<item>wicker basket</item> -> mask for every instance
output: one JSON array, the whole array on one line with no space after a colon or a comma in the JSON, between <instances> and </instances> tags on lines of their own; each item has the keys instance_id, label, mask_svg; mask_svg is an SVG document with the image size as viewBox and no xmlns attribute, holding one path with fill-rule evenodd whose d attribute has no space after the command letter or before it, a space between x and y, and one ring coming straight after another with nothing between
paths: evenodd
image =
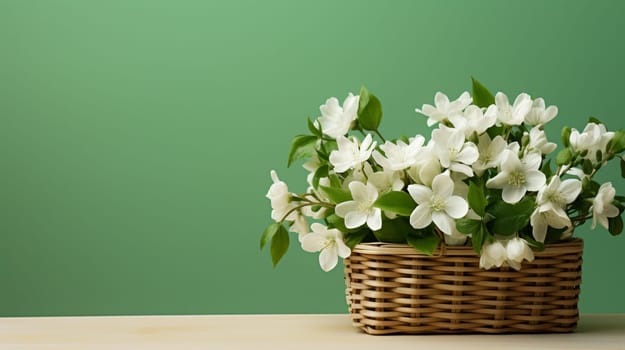
<instances>
[{"instance_id":1,"label":"wicker basket","mask_svg":"<svg viewBox=\"0 0 625 350\"><path fill-rule=\"evenodd\" d=\"M400 333L409 334L432 333L515 333L570 332L576 329L578 318L578 297L580 290L583 242L579 238L568 242L550 245L542 252L535 252L535 261L524 262L520 272L507 268L484 270L479 268L479 259L470 247L446 247L444 251L437 250L433 257L420 254L408 245L379 243L357 244L349 258L345 259L346 289L347 301L354 326L374 335Z\"/></svg>"}]
</instances>

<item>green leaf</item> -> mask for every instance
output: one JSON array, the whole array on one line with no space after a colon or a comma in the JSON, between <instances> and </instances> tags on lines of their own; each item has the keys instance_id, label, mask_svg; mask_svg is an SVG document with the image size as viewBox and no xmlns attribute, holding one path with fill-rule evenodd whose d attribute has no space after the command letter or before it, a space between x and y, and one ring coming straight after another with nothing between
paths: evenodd
<instances>
[{"instance_id":1,"label":"green leaf","mask_svg":"<svg viewBox=\"0 0 625 350\"><path fill-rule=\"evenodd\" d=\"M545 248L545 244L535 240L532 235L526 234L524 234L520 237L527 241L529 245L533 248L538 251L543 251Z\"/></svg>"},{"instance_id":2,"label":"green leaf","mask_svg":"<svg viewBox=\"0 0 625 350\"><path fill-rule=\"evenodd\" d=\"M561 140L564 147L568 148L570 144L570 140L571 128L569 127L565 127L562 129L561 136Z\"/></svg>"},{"instance_id":3,"label":"green leaf","mask_svg":"<svg viewBox=\"0 0 625 350\"><path fill-rule=\"evenodd\" d=\"M623 222L622 218L619 214L618 216L610 218L608 218L608 220L609 226L608 224L610 234L611 234L615 236L620 234L623 230Z\"/></svg>"},{"instance_id":4,"label":"green leaf","mask_svg":"<svg viewBox=\"0 0 625 350\"><path fill-rule=\"evenodd\" d=\"M591 115L588 119L588 123L603 124L600 120L592 116Z\"/></svg>"},{"instance_id":5,"label":"green leaf","mask_svg":"<svg viewBox=\"0 0 625 350\"><path fill-rule=\"evenodd\" d=\"M381 229L373 232L374 236L381 242L398 243L406 243L406 235L415 230L410 224L407 218L400 217L392 220L391 219L383 218L383 221Z\"/></svg>"},{"instance_id":6,"label":"green leaf","mask_svg":"<svg viewBox=\"0 0 625 350\"><path fill-rule=\"evenodd\" d=\"M288 159L288 167L295 161L302 158L311 157L316 152L315 148L317 140L317 137L309 135L298 135L292 140L291 147Z\"/></svg>"},{"instance_id":7,"label":"green leaf","mask_svg":"<svg viewBox=\"0 0 625 350\"><path fill-rule=\"evenodd\" d=\"M272 239L276 232L278 231L281 224L277 223L278 222L274 222L268 226L264 231L261 236L260 243L260 249L262 250L266 244L268 242Z\"/></svg>"},{"instance_id":8,"label":"green leaf","mask_svg":"<svg viewBox=\"0 0 625 350\"><path fill-rule=\"evenodd\" d=\"M493 139L497 136L503 136L505 128L502 126L494 126L487 129L487 132L490 138Z\"/></svg>"},{"instance_id":9,"label":"green leaf","mask_svg":"<svg viewBox=\"0 0 625 350\"><path fill-rule=\"evenodd\" d=\"M316 150L317 156L321 161L328 162L329 160L329 155L325 152L322 150Z\"/></svg>"},{"instance_id":10,"label":"green leaf","mask_svg":"<svg viewBox=\"0 0 625 350\"><path fill-rule=\"evenodd\" d=\"M352 197L350 191L339 188L323 186L319 186L326 194L331 201L336 204L347 201L352 200Z\"/></svg>"},{"instance_id":11,"label":"green leaf","mask_svg":"<svg viewBox=\"0 0 625 350\"><path fill-rule=\"evenodd\" d=\"M546 236L544 244L550 244L557 243L561 241L562 235L568 228L564 228L558 229L552 227L548 227Z\"/></svg>"},{"instance_id":12,"label":"green leaf","mask_svg":"<svg viewBox=\"0 0 625 350\"><path fill-rule=\"evenodd\" d=\"M594 197L596 196L598 191L600 187L599 183L593 180L592 181L589 177L585 177L582 181L582 195L587 198Z\"/></svg>"},{"instance_id":13,"label":"green leaf","mask_svg":"<svg viewBox=\"0 0 625 350\"><path fill-rule=\"evenodd\" d=\"M570 163L571 162L572 156L571 152L569 148L566 148L561 150L558 154L556 158L556 165L558 166Z\"/></svg>"},{"instance_id":14,"label":"green leaf","mask_svg":"<svg viewBox=\"0 0 625 350\"><path fill-rule=\"evenodd\" d=\"M281 224L279 228L272 238L271 242L271 246L270 250L273 264L274 268L285 254L288 249L289 245L289 237L288 232Z\"/></svg>"},{"instance_id":15,"label":"green leaf","mask_svg":"<svg viewBox=\"0 0 625 350\"><path fill-rule=\"evenodd\" d=\"M622 158L620 158L620 167L621 175L624 179L625 177L625 160Z\"/></svg>"},{"instance_id":16,"label":"green leaf","mask_svg":"<svg viewBox=\"0 0 625 350\"><path fill-rule=\"evenodd\" d=\"M321 125L319 122L319 129L316 127L315 126L313 122L312 122L309 117L307 120L307 125L309 130L312 134L318 138L322 138Z\"/></svg>"},{"instance_id":17,"label":"green leaf","mask_svg":"<svg viewBox=\"0 0 625 350\"><path fill-rule=\"evenodd\" d=\"M352 249L358 244L365 240L370 233L370 230L366 229L360 229L360 230L353 232L349 232L344 234L344 241L347 246L351 249Z\"/></svg>"},{"instance_id":18,"label":"green leaf","mask_svg":"<svg viewBox=\"0 0 625 350\"><path fill-rule=\"evenodd\" d=\"M406 237L407 243L413 247L417 250L427 255L432 255L433 253L439 245L441 240L437 235L432 232L424 231L420 231L420 234L411 234Z\"/></svg>"},{"instance_id":19,"label":"green leaf","mask_svg":"<svg viewBox=\"0 0 625 350\"><path fill-rule=\"evenodd\" d=\"M401 191L392 191L386 193L382 195L374 202L373 206L381 209L387 211L403 216L410 216L412 212L416 207L417 205L409 194L405 192Z\"/></svg>"},{"instance_id":20,"label":"green leaf","mask_svg":"<svg viewBox=\"0 0 625 350\"><path fill-rule=\"evenodd\" d=\"M553 172L551 168L551 159L546 159L541 168L540 171L544 173L547 179L551 177L553 174Z\"/></svg>"},{"instance_id":21,"label":"green leaf","mask_svg":"<svg viewBox=\"0 0 625 350\"><path fill-rule=\"evenodd\" d=\"M335 228L344 233L348 233L355 232L360 230L360 228L350 229L347 228L344 223L344 219L335 214L332 214L325 218L325 219L328 224L329 228Z\"/></svg>"},{"instance_id":22,"label":"green leaf","mask_svg":"<svg viewBox=\"0 0 625 350\"><path fill-rule=\"evenodd\" d=\"M511 235L517 233L522 228L528 224L531 215L535 207L535 198L527 196L515 204L510 204L503 201L496 202L488 208L488 212L496 218L488 223L490 232L501 235Z\"/></svg>"},{"instance_id":23,"label":"green leaf","mask_svg":"<svg viewBox=\"0 0 625 350\"><path fill-rule=\"evenodd\" d=\"M582 163L582 169L584 173L588 175L592 173L593 169L593 167L592 162L588 159L584 159L584 160Z\"/></svg>"},{"instance_id":24,"label":"green leaf","mask_svg":"<svg viewBox=\"0 0 625 350\"><path fill-rule=\"evenodd\" d=\"M481 223L479 227L471 237L471 241L473 249L478 255L481 254L481 250L484 243L487 235L488 235L488 230L485 224Z\"/></svg>"},{"instance_id":25,"label":"green leaf","mask_svg":"<svg viewBox=\"0 0 625 350\"><path fill-rule=\"evenodd\" d=\"M363 86L361 89L360 93L358 111L358 117L359 125L364 129L373 131L378 130L381 120L383 113L381 104L379 100L376 96L372 94Z\"/></svg>"},{"instance_id":26,"label":"green leaf","mask_svg":"<svg viewBox=\"0 0 625 350\"><path fill-rule=\"evenodd\" d=\"M336 188L341 188L341 181L337 174L329 174L329 176L331 187Z\"/></svg>"},{"instance_id":27,"label":"green leaf","mask_svg":"<svg viewBox=\"0 0 625 350\"><path fill-rule=\"evenodd\" d=\"M619 153L625 150L625 131L623 130L617 130L614 135L610 141L610 145L609 150L613 153Z\"/></svg>"},{"instance_id":28,"label":"green leaf","mask_svg":"<svg viewBox=\"0 0 625 350\"><path fill-rule=\"evenodd\" d=\"M485 108L495 103L495 99L491 92L487 88L474 78L472 76L472 91L473 103L479 107Z\"/></svg>"},{"instance_id":29,"label":"green leaf","mask_svg":"<svg viewBox=\"0 0 625 350\"><path fill-rule=\"evenodd\" d=\"M319 187L319 182L321 178L326 177L328 176L329 168L328 164L323 164L325 165L320 166L315 172L313 176L313 188L316 189Z\"/></svg>"},{"instance_id":30,"label":"green leaf","mask_svg":"<svg viewBox=\"0 0 625 350\"><path fill-rule=\"evenodd\" d=\"M474 234L479 230L482 224L482 220L476 220L467 218L464 218L456 220L456 229L462 233L469 235Z\"/></svg>"},{"instance_id":31,"label":"green leaf","mask_svg":"<svg viewBox=\"0 0 625 350\"><path fill-rule=\"evenodd\" d=\"M485 214L485 209L487 205L487 200L483 188L477 185L473 181L469 183L468 195L467 196L469 206L480 216L483 217Z\"/></svg>"}]
</instances>

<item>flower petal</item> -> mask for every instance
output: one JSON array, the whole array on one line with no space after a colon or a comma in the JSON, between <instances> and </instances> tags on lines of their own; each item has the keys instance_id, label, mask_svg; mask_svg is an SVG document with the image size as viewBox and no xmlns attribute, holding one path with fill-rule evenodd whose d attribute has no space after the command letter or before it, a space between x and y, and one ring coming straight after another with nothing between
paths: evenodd
<instances>
[{"instance_id":1,"label":"flower petal","mask_svg":"<svg viewBox=\"0 0 625 350\"><path fill-rule=\"evenodd\" d=\"M504 150L502 157L501 168L502 171L509 172L509 173L514 172L518 169L522 167L522 164L518 157L516 153L510 150Z\"/></svg>"},{"instance_id":2,"label":"flower petal","mask_svg":"<svg viewBox=\"0 0 625 350\"><path fill-rule=\"evenodd\" d=\"M349 247L341 240L343 239L338 239L340 240L336 240L338 255L339 256L342 258L346 258L350 256L351 255L351 251Z\"/></svg>"},{"instance_id":3,"label":"flower petal","mask_svg":"<svg viewBox=\"0 0 625 350\"><path fill-rule=\"evenodd\" d=\"M500 172L494 177L490 179L486 182L486 187L489 188L501 189L508 184L508 180L509 174L505 172Z\"/></svg>"},{"instance_id":4,"label":"flower petal","mask_svg":"<svg viewBox=\"0 0 625 350\"><path fill-rule=\"evenodd\" d=\"M456 219L462 217L466 215L468 211L468 205L465 199L459 196L452 196L447 199L447 205L445 211L449 216Z\"/></svg>"},{"instance_id":5,"label":"flower petal","mask_svg":"<svg viewBox=\"0 0 625 350\"><path fill-rule=\"evenodd\" d=\"M324 248L327 244L327 238L317 233L310 233L306 235L301 239L301 246L304 251L309 252L317 252Z\"/></svg>"},{"instance_id":6,"label":"flower petal","mask_svg":"<svg viewBox=\"0 0 625 350\"><path fill-rule=\"evenodd\" d=\"M461 151L457 154L456 159L457 162L459 162L470 165L474 163L478 158L479 157L479 153L476 146L472 143L466 143Z\"/></svg>"},{"instance_id":7,"label":"flower petal","mask_svg":"<svg viewBox=\"0 0 625 350\"><path fill-rule=\"evenodd\" d=\"M544 216L538 209L533 212L530 218L530 223L532 227L532 234L536 241L543 243L546 237L547 229L547 224Z\"/></svg>"},{"instance_id":8,"label":"flower petal","mask_svg":"<svg viewBox=\"0 0 625 350\"><path fill-rule=\"evenodd\" d=\"M496 106L500 109L508 107L510 107L510 104L507 95L501 92L497 92L495 96L495 100Z\"/></svg>"},{"instance_id":9,"label":"flower petal","mask_svg":"<svg viewBox=\"0 0 625 350\"><path fill-rule=\"evenodd\" d=\"M423 185L417 184L412 184L408 186L408 192L418 205L426 202L428 202L431 200L433 194L431 189Z\"/></svg>"},{"instance_id":10,"label":"flower petal","mask_svg":"<svg viewBox=\"0 0 625 350\"><path fill-rule=\"evenodd\" d=\"M512 115L514 116L514 120L518 122L518 125L522 123L525 117L529 112L532 106L532 101L529 95L525 93L520 93L522 94L518 95L514 102L512 110Z\"/></svg>"},{"instance_id":11,"label":"flower petal","mask_svg":"<svg viewBox=\"0 0 625 350\"><path fill-rule=\"evenodd\" d=\"M565 200L566 204L572 203L578 196L581 191L582 187L581 181L574 179L568 179L561 182L559 188L560 194Z\"/></svg>"},{"instance_id":12,"label":"flower petal","mask_svg":"<svg viewBox=\"0 0 625 350\"><path fill-rule=\"evenodd\" d=\"M319 256L319 262L322 269L326 272L330 271L336 266L338 262L337 249L338 248L333 245L327 248L322 250Z\"/></svg>"},{"instance_id":13,"label":"flower petal","mask_svg":"<svg viewBox=\"0 0 625 350\"><path fill-rule=\"evenodd\" d=\"M357 228L363 225L367 221L367 217L366 213L358 211L352 211L348 213L347 213L345 217L345 226L350 229L355 228Z\"/></svg>"},{"instance_id":14,"label":"flower petal","mask_svg":"<svg viewBox=\"0 0 625 350\"><path fill-rule=\"evenodd\" d=\"M363 183L359 181L352 181L348 186L352 195L353 199L357 202L364 203L362 202L367 202L368 198L367 193L367 186Z\"/></svg>"},{"instance_id":15,"label":"flower petal","mask_svg":"<svg viewBox=\"0 0 625 350\"><path fill-rule=\"evenodd\" d=\"M518 186L514 186L508 185L504 187L502 193L502 198L505 202L510 204L514 204L520 201L526 193L527 189L524 185Z\"/></svg>"},{"instance_id":16,"label":"flower petal","mask_svg":"<svg viewBox=\"0 0 625 350\"><path fill-rule=\"evenodd\" d=\"M440 230L444 233L449 235L453 234L453 229L455 225L455 221L451 217L445 213L440 211L432 212L432 220Z\"/></svg>"},{"instance_id":17,"label":"flower petal","mask_svg":"<svg viewBox=\"0 0 625 350\"><path fill-rule=\"evenodd\" d=\"M347 201L338 204L335 209L335 213L340 217L345 218L346 215L350 212L357 211L359 206L357 201Z\"/></svg>"},{"instance_id":18,"label":"flower petal","mask_svg":"<svg viewBox=\"0 0 625 350\"><path fill-rule=\"evenodd\" d=\"M426 227L432 222L432 215L431 208L427 205L418 205L415 209L410 216L410 222L411 226L418 229Z\"/></svg>"},{"instance_id":19,"label":"flower petal","mask_svg":"<svg viewBox=\"0 0 625 350\"><path fill-rule=\"evenodd\" d=\"M373 210L373 214L369 215L367 219L367 225L371 230L376 231L380 229L381 229L382 225L381 216L381 211L378 207Z\"/></svg>"},{"instance_id":20,"label":"flower petal","mask_svg":"<svg viewBox=\"0 0 625 350\"><path fill-rule=\"evenodd\" d=\"M449 104L449 100L447 96L443 93L441 92L437 92L435 95L435 104L438 109L445 109Z\"/></svg>"},{"instance_id":21,"label":"flower petal","mask_svg":"<svg viewBox=\"0 0 625 350\"><path fill-rule=\"evenodd\" d=\"M526 187L528 191L536 191L540 190L545 184L546 180L545 174L540 171L536 170L534 170L526 172L525 177L526 183Z\"/></svg>"},{"instance_id":22,"label":"flower petal","mask_svg":"<svg viewBox=\"0 0 625 350\"><path fill-rule=\"evenodd\" d=\"M471 167L467 165L460 163L452 163L449 168L451 170L455 172L463 174L467 176L468 177L472 177L473 175L473 171Z\"/></svg>"},{"instance_id":23,"label":"flower petal","mask_svg":"<svg viewBox=\"0 0 625 350\"><path fill-rule=\"evenodd\" d=\"M452 195L453 191L454 185L453 181L447 173L443 173L438 175L433 179L432 184L432 192L433 194L442 198L446 198Z\"/></svg>"},{"instance_id":24,"label":"flower petal","mask_svg":"<svg viewBox=\"0 0 625 350\"><path fill-rule=\"evenodd\" d=\"M542 161L542 158L540 154L536 153L528 153L523 159L523 168L527 170L535 170L539 169Z\"/></svg>"},{"instance_id":25,"label":"flower petal","mask_svg":"<svg viewBox=\"0 0 625 350\"><path fill-rule=\"evenodd\" d=\"M447 147L458 151L462 148L463 145L465 140L464 133L460 130L455 130L449 135Z\"/></svg>"}]
</instances>

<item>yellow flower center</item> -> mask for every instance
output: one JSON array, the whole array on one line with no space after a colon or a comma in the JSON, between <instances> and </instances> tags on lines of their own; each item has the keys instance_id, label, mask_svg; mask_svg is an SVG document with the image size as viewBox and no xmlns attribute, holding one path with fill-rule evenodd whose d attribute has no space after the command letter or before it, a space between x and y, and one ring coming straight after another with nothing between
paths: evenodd
<instances>
[{"instance_id":1,"label":"yellow flower center","mask_svg":"<svg viewBox=\"0 0 625 350\"><path fill-rule=\"evenodd\" d=\"M512 173L511 173L509 177L508 178L508 184L514 186L520 186L526 183L526 177L524 173L520 171L516 171Z\"/></svg>"}]
</instances>

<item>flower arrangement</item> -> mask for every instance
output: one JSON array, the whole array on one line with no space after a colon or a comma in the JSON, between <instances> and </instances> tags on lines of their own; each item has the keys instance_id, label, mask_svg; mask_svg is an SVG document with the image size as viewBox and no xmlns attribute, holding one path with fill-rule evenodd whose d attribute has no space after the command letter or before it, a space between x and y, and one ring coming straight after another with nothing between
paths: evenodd
<instances>
[{"instance_id":1,"label":"flower arrangement","mask_svg":"<svg viewBox=\"0 0 625 350\"><path fill-rule=\"evenodd\" d=\"M287 164L304 159L309 189L303 194L291 193L275 172L271 170L272 184L267 195L271 202L273 223L263 232L260 243L261 249L269 243L274 266L283 257L289 246L289 231L297 233L302 248L308 252L319 252L319 262L324 272L333 269L340 258L348 258L354 246L362 242L406 243L425 254L432 254L439 245L470 245L480 257L480 267L484 269L506 266L519 270L523 261L534 260L534 250L541 251L546 245L571 239L575 228L592 219L591 230L599 224L616 236L623 230L622 214L625 209L625 196L617 196L611 182L599 184L594 176L608 161L620 159L621 173L625 178L625 162L620 154L625 150L625 130L610 132L599 120L591 117L583 130L566 127L561 132L562 149L552 158L557 145L549 141L543 127L559 113L556 106L547 106L542 98L533 99L526 93L519 94L512 104L503 92L494 94L473 78L472 94L465 92L452 102L443 92L436 93L434 106L425 103L417 112L427 117L427 125L434 128L428 141L422 134L387 141L378 130L383 115L380 100L363 86L358 96L350 93L341 106L335 97L329 98L320 108L321 116L314 122L308 119L309 134L296 136L291 145Z\"/></svg>"}]
</instances>

